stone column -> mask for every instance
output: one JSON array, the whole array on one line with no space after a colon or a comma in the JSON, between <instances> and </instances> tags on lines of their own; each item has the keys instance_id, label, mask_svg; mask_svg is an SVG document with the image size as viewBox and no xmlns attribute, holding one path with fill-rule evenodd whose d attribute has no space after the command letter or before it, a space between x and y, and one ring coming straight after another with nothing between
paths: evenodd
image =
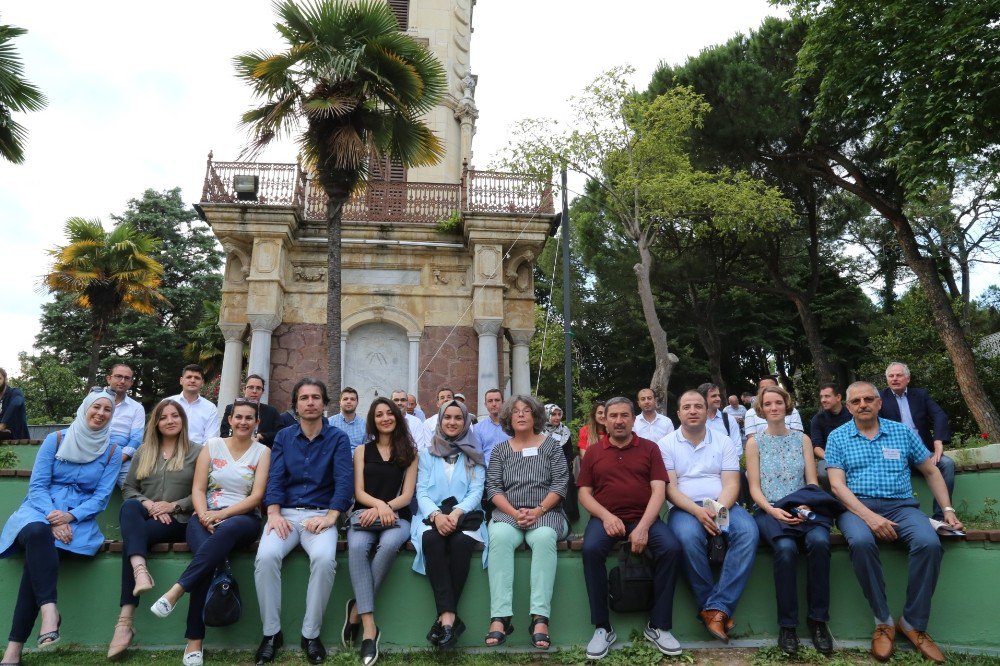
<instances>
[{"instance_id":1,"label":"stone column","mask_svg":"<svg viewBox=\"0 0 1000 666\"><path fill-rule=\"evenodd\" d=\"M478 391L477 414L481 415L486 413L485 400L485 392L490 389L498 387L499 377L498 354L498 341L497 337L501 327L502 319L496 318L475 318L474 323L474 328L478 335L479 346L478 353Z\"/></svg>"},{"instance_id":2,"label":"stone column","mask_svg":"<svg viewBox=\"0 0 1000 666\"><path fill-rule=\"evenodd\" d=\"M346 383L347 349L348 332L343 330L342 330L340 343L341 373L340 381L342 390ZM337 396L337 400L339 400L339 396Z\"/></svg>"},{"instance_id":3,"label":"stone column","mask_svg":"<svg viewBox=\"0 0 1000 666\"><path fill-rule=\"evenodd\" d=\"M414 395L418 395L419 360L421 333L407 333L407 337L409 342L408 363L408 371L407 392Z\"/></svg>"},{"instance_id":4,"label":"stone column","mask_svg":"<svg viewBox=\"0 0 1000 666\"><path fill-rule=\"evenodd\" d=\"M269 378L270 372L270 357L272 332L281 323L281 316L277 314L249 314L248 318L251 326L251 340L250 355L248 367L248 374L257 374L265 379L265 389L260 401L267 403L270 386Z\"/></svg>"},{"instance_id":5,"label":"stone column","mask_svg":"<svg viewBox=\"0 0 1000 666\"><path fill-rule=\"evenodd\" d=\"M225 348L220 383L218 402L218 410L221 418L226 406L232 403L239 394L242 367L243 349L243 336L247 324L237 324L220 322L219 326L224 336L225 342Z\"/></svg>"},{"instance_id":6,"label":"stone column","mask_svg":"<svg viewBox=\"0 0 1000 666\"><path fill-rule=\"evenodd\" d=\"M529 344L535 329L509 329L512 346L512 395L531 394L531 373L529 355Z\"/></svg>"}]
</instances>

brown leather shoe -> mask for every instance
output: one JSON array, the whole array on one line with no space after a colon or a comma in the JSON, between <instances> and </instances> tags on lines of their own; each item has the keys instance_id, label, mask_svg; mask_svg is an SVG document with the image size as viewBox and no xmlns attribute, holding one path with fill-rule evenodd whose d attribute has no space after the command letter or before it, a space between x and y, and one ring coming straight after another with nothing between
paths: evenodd
<instances>
[{"instance_id":1,"label":"brown leather shoe","mask_svg":"<svg viewBox=\"0 0 1000 666\"><path fill-rule=\"evenodd\" d=\"M925 658L939 664L943 664L945 659L941 651L933 640L926 632L914 630L907 630L898 619L896 627L916 648L922 655Z\"/></svg>"},{"instance_id":2,"label":"brown leather shoe","mask_svg":"<svg viewBox=\"0 0 1000 666\"><path fill-rule=\"evenodd\" d=\"M895 630L894 626L887 624L877 624L872 636L871 653L874 658L879 661L884 662L888 661L892 656L894 652L894 642Z\"/></svg>"},{"instance_id":3,"label":"brown leather shoe","mask_svg":"<svg viewBox=\"0 0 1000 666\"><path fill-rule=\"evenodd\" d=\"M732 630L736 625L735 621L731 617L727 619L725 625L725 630L727 634L732 631Z\"/></svg>"},{"instance_id":4,"label":"brown leather shoe","mask_svg":"<svg viewBox=\"0 0 1000 666\"><path fill-rule=\"evenodd\" d=\"M713 636L724 643L729 643L729 638L726 632L726 628L729 618L724 612L716 610L703 610L699 612L699 618Z\"/></svg>"}]
</instances>

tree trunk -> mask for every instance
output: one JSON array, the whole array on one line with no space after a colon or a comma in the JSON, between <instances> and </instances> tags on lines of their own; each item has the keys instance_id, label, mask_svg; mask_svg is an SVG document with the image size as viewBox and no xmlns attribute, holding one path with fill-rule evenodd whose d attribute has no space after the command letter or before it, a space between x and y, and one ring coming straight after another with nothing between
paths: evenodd
<instances>
[{"instance_id":1,"label":"tree trunk","mask_svg":"<svg viewBox=\"0 0 1000 666\"><path fill-rule=\"evenodd\" d=\"M822 337L818 320L814 313L809 306L809 302L799 298L791 298L798 312L806 337L815 372L816 378L818 383L833 381L835 377L834 369L830 363L822 341Z\"/></svg>"},{"instance_id":2,"label":"tree trunk","mask_svg":"<svg viewBox=\"0 0 1000 666\"><path fill-rule=\"evenodd\" d=\"M92 331L91 352L88 367L87 379L88 383L91 387L98 385L99 380L98 375L100 360L100 350L104 335L105 327L100 317L96 312L92 312Z\"/></svg>"},{"instance_id":3,"label":"tree trunk","mask_svg":"<svg viewBox=\"0 0 1000 666\"><path fill-rule=\"evenodd\" d=\"M655 367L650 384L659 401L659 411L665 415L668 411L668 393L669 381L672 369L678 362L678 357L670 352L666 333L659 321L655 308L655 302L650 282L651 255L646 238L641 235L636 239L640 262L633 266L637 277L637 286L644 317L654 349Z\"/></svg>"},{"instance_id":4,"label":"tree trunk","mask_svg":"<svg viewBox=\"0 0 1000 666\"><path fill-rule=\"evenodd\" d=\"M327 208L328 241L327 294L327 314L326 335L328 360L327 383L330 398L334 401L339 399L341 388L342 362L341 353L341 297L341 247L343 206L348 201L354 184L340 172L330 173L320 171L319 178L328 197Z\"/></svg>"},{"instance_id":5,"label":"tree trunk","mask_svg":"<svg viewBox=\"0 0 1000 666\"><path fill-rule=\"evenodd\" d=\"M696 326L700 343L705 351L708 361L709 372L712 382L720 386L724 395L725 393L725 384L723 380L721 368L722 352L722 347L720 338L717 331L711 322L699 321Z\"/></svg>"}]
</instances>

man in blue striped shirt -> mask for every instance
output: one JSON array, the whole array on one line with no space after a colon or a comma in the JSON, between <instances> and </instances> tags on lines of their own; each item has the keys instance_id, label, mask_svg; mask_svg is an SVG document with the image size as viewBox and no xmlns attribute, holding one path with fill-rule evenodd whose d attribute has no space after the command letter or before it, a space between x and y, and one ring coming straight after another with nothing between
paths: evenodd
<instances>
[{"instance_id":1,"label":"man in blue striped shirt","mask_svg":"<svg viewBox=\"0 0 1000 666\"><path fill-rule=\"evenodd\" d=\"M366 419L358 416L356 412L359 400L357 391L349 386L342 389L339 401L340 413L331 416L328 420L329 424L338 428L346 433L350 441L352 457L355 449L364 443L366 435Z\"/></svg>"},{"instance_id":2,"label":"man in blue striped shirt","mask_svg":"<svg viewBox=\"0 0 1000 666\"><path fill-rule=\"evenodd\" d=\"M848 542L855 573L874 614L876 625L872 640L871 654L879 661L888 661L894 652L893 639L898 628L926 658L942 664L945 658L927 632L931 600L938 577L943 551L939 538L914 497L910 477L910 466L917 468L925 477L934 497L943 508L945 522L956 529L963 528L953 508L943 479L925 447L912 430L900 423L878 417L882 399L873 384L856 381L847 388L847 406L854 419L834 430L827 439L826 460L831 489L848 510L838 520L838 526ZM894 541L901 540L907 544L909 551L907 598L902 614L894 626L887 599L877 540Z\"/></svg>"}]
</instances>

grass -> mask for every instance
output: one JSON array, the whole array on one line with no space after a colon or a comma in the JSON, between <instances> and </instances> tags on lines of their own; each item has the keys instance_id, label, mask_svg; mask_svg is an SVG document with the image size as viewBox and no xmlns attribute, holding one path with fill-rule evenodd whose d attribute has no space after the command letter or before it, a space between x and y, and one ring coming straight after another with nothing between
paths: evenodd
<instances>
[{"instance_id":1,"label":"grass","mask_svg":"<svg viewBox=\"0 0 1000 666\"><path fill-rule=\"evenodd\" d=\"M674 658L666 658L634 632L632 638L633 644L612 652L600 662L601 666L654 666L662 664L687 664L711 666L782 666L788 664L820 664L830 666L857 666L874 663L865 649L840 649L828 658L805 645L793 659L774 647L758 649L740 648L693 650ZM383 653L378 663L388 666L458 666L501 666L509 664L521 664L533 666L581 665L587 663L583 647L543 654L498 652L483 653L416 651ZM62 648L49 653L26 653L23 662L24 666L53 664L83 666L109 664L103 652ZM164 664L177 664L180 660L180 650L134 651L118 663L132 666ZM206 654L206 663L212 665L253 665L252 651L217 651L209 649ZM1000 657L949 653L947 663L962 666L1000 666ZM324 663L333 666L354 666L360 662L355 650L332 651ZM898 650L890 662L890 666L922 666L928 663L912 650ZM276 664L308 664L299 649L286 648L279 652Z\"/></svg>"},{"instance_id":2,"label":"grass","mask_svg":"<svg viewBox=\"0 0 1000 666\"><path fill-rule=\"evenodd\" d=\"M984 501L983 509L979 513L973 514L969 514L965 511L961 511L962 521L967 529L994 530L1000 529L1000 513L997 509L998 500L988 496ZM959 509L967 509L967 505L963 502L963 506Z\"/></svg>"}]
</instances>

